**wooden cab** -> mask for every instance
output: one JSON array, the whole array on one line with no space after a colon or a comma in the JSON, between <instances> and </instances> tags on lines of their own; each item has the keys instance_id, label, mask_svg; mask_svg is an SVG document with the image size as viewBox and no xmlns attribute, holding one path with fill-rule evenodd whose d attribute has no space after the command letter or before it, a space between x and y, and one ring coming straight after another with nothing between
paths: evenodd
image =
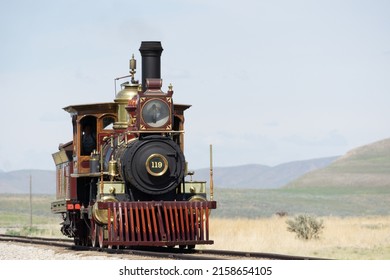
<instances>
[{"instance_id":1,"label":"wooden cab","mask_svg":"<svg viewBox=\"0 0 390 280\"><path fill-rule=\"evenodd\" d=\"M102 103L81 105L69 106L63 109L72 115L73 130L73 173L78 175L89 174L90 172L90 163L91 155L95 150L98 154L100 151L100 144L105 136L111 135L114 131L113 126L117 119L117 104L112 102L108 103Z\"/></svg>"}]
</instances>

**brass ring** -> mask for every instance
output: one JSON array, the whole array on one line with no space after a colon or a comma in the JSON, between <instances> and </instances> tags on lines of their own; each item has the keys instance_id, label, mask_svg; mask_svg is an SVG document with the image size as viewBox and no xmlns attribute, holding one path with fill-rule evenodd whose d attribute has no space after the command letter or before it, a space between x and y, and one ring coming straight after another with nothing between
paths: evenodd
<instances>
[{"instance_id":1,"label":"brass ring","mask_svg":"<svg viewBox=\"0 0 390 280\"><path fill-rule=\"evenodd\" d=\"M166 158L160 154L151 154L146 161L145 166L146 164L146 169L149 174L153 176L161 176L165 174L168 169L168 162ZM153 171L152 169L156 169L160 171L157 172ZM154 161L152 160L157 159L159 160Z\"/></svg>"}]
</instances>

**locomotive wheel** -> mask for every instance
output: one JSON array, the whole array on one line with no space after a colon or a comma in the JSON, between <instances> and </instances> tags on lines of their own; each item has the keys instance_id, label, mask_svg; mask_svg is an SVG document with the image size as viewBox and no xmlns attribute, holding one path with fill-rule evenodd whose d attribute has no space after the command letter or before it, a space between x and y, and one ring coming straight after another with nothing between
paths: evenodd
<instances>
[{"instance_id":1,"label":"locomotive wheel","mask_svg":"<svg viewBox=\"0 0 390 280\"><path fill-rule=\"evenodd\" d=\"M95 220L91 219L91 242L92 247L97 247L97 224L93 221Z\"/></svg>"},{"instance_id":2,"label":"locomotive wheel","mask_svg":"<svg viewBox=\"0 0 390 280\"><path fill-rule=\"evenodd\" d=\"M184 249L188 248L189 250L193 250L195 247L195 245L179 245L179 248L184 250Z\"/></svg>"},{"instance_id":3,"label":"locomotive wheel","mask_svg":"<svg viewBox=\"0 0 390 280\"><path fill-rule=\"evenodd\" d=\"M74 237L74 245L78 246L81 245L81 241L80 241L79 237Z\"/></svg>"},{"instance_id":4,"label":"locomotive wheel","mask_svg":"<svg viewBox=\"0 0 390 280\"><path fill-rule=\"evenodd\" d=\"M81 223L78 225L78 229L74 238L74 244L77 246L88 246L89 236L88 237L89 232L86 228L84 224Z\"/></svg>"},{"instance_id":5,"label":"locomotive wheel","mask_svg":"<svg viewBox=\"0 0 390 280\"><path fill-rule=\"evenodd\" d=\"M103 248L103 242L104 234L104 230L102 226L98 226L97 224L97 232L99 244L100 249L101 248Z\"/></svg>"}]
</instances>

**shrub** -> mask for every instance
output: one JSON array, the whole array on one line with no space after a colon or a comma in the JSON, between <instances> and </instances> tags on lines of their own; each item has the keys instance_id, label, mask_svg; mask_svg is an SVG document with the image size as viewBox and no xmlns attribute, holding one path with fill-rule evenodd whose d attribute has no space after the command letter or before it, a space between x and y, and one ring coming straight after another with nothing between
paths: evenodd
<instances>
[{"instance_id":1,"label":"shrub","mask_svg":"<svg viewBox=\"0 0 390 280\"><path fill-rule=\"evenodd\" d=\"M319 239L319 236L323 229L324 227L322 219L318 221L315 217L307 215L299 215L292 219L285 221L288 225L287 230L291 232L295 232L298 238L301 239L309 240L314 238L315 239Z\"/></svg>"},{"instance_id":2,"label":"shrub","mask_svg":"<svg viewBox=\"0 0 390 280\"><path fill-rule=\"evenodd\" d=\"M275 214L280 217L284 217L289 215L288 214L286 211L278 211L280 212L276 212Z\"/></svg>"}]
</instances>

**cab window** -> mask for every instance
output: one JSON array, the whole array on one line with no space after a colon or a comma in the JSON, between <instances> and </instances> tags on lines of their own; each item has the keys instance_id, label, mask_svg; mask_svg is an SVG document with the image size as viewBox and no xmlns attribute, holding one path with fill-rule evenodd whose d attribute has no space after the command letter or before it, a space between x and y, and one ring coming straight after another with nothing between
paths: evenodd
<instances>
[{"instance_id":1,"label":"cab window","mask_svg":"<svg viewBox=\"0 0 390 280\"><path fill-rule=\"evenodd\" d=\"M103 118L102 122L102 126L103 130L111 130L113 129L113 125L115 122L115 121L114 117L111 116L107 116Z\"/></svg>"},{"instance_id":2,"label":"cab window","mask_svg":"<svg viewBox=\"0 0 390 280\"><path fill-rule=\"evenodd\" d=\"M89 156L96 148L96 117L92 116L88 116L83 118L80 122L81 128L80 126L81 131L80 135L81 151L81 155Z\"/></svg>"}]
</instances>

